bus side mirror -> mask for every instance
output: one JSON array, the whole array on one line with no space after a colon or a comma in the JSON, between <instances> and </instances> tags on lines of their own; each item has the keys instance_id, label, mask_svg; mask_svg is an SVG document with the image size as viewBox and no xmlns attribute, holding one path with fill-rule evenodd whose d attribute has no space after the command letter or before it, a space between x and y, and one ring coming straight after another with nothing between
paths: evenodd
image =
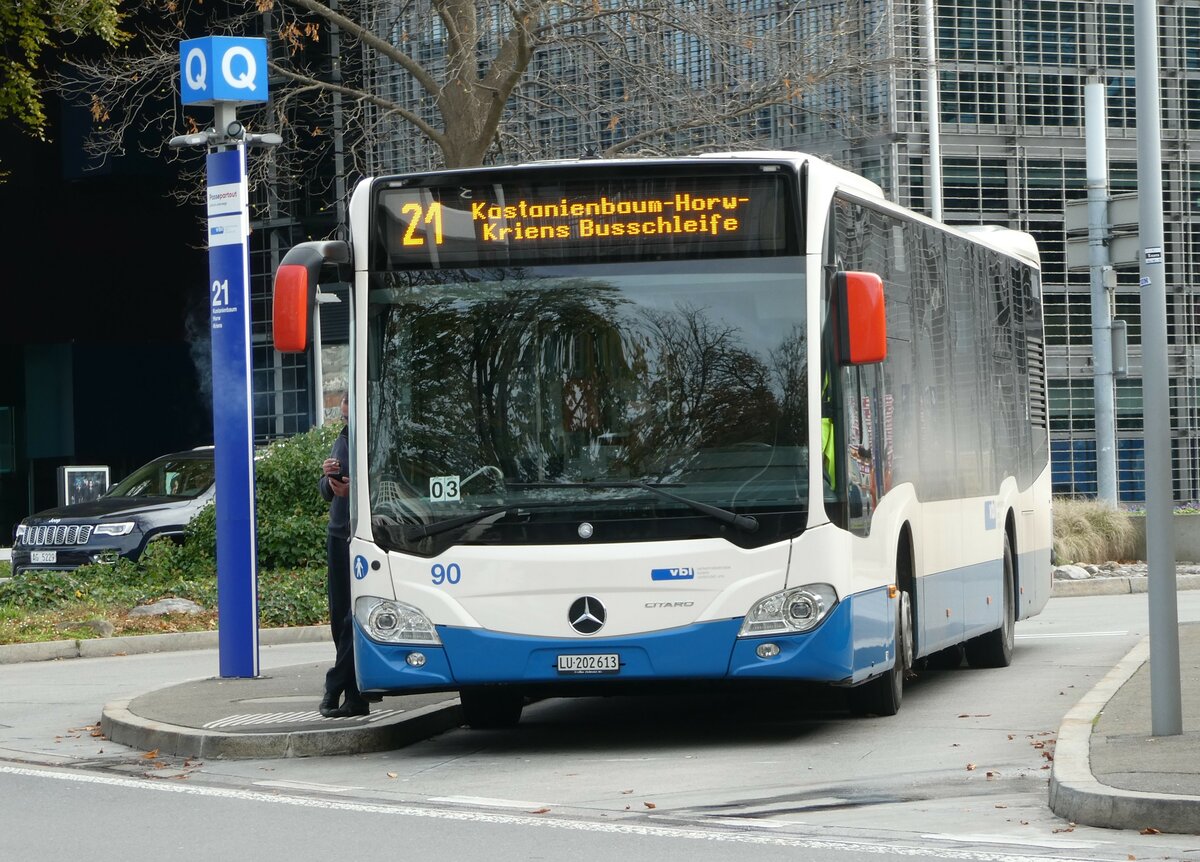
<instances>
[{"instance_id":1,"label":"bus side mirror","mask_svg":"<svg viewBox=\"0 0 1200 862\"><path fill-rule=\"evenodd\" d=\"M837 357L840 365L863 365L882 362L887 355L885 300L882 280L876 273L843 271L835 274L835 289L836 317L838 322Z\"/></svg>"},{"instance_id":2,"label":"bus side mirror","mask_svg":"<svg viewBox=\"0 0 1200 862\"><path fill-rule=\"evenodd\" d=\"M321 267L325 262L344 263L349 261L349 246L344 240L303 242L288 251L276 271L273 287L273 335L275 350L287 353L305 352L309 346L317 288Z\"/></svg>"}]
</instances>

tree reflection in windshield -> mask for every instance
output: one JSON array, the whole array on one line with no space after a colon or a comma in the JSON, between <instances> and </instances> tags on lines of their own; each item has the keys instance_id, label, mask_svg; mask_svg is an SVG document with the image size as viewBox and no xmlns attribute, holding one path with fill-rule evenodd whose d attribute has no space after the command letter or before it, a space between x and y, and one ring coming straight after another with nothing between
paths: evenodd
<instances>
[{"instance_id":1,"label":"tree reflection in windshield","mask_svg":"<svg viewBox=\"0 0 1200 862\"><path fill-rule=\"evenodd\" d=\"M553 484L623 481L683 483L689 497L728 507L800 508L806 484L804 297L796 259L775 258L758 270L740 260L735 273L712 272L720 263L679 274L680 264L588 266L588 275L515 270L402 273L375 276L369 311L367 446L373 505L403 503L397 518L421 522L459 516L473 508L511 502L629 497L628 492L554 488Z\"/></svg>"}]
</instances>

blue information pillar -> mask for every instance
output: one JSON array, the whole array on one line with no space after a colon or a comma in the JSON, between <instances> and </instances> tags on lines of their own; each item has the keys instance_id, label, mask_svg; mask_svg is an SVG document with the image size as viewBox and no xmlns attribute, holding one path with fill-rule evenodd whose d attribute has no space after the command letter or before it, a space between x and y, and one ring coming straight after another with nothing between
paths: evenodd
<instances>
[{"instance_id":1,"label":"blue information pillar","mask_svg":"<svg viewBox=\"0 0 1200 862\"><path fill-rule=\"evenodd\" d=\"M248 248L249 227L244 145L208 153L208 219L214 431L216 483L217 570L220 671L221 677L254 677L258 675L258 645L255 490L252 412Z\"/></svg>"},{"instance_id":2,"label":"blue information pillar","mask_svg":"<svg viewBox=\"0 0 1200 862\"><path fill-rule=\"evenodd\" d=\"M219 624L219 662L221 677L257 677L259 672L253 415L248 250L249 225L245 133L233 114L237 103L266 101L267 93L265 39L210 37L180 43L182 103L214 106L214 129L199 138L207 148L209 277L216 488L217 576Z\"/></svg>"}]
</instances>

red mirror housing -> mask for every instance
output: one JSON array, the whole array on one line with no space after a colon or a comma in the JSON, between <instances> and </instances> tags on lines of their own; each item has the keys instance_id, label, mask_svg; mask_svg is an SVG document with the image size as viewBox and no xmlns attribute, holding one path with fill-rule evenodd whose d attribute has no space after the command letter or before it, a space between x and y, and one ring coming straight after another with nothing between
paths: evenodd
<instances>
[{"instance_id":1,"label":"red mirror housing","mask_svg":"<svg viewBox=\"0 0 1200 862\"><path fill-rule=\"evenodd\" d=\"M887 341L884 291L882 279L875 273L844 271L835 275L835 300L837 304L838 330L838 360L841 365L862 365L882 362L887 357Z\"/></svg>"},{"instance_id":2,"label":"red mirror housing","mask_svg":"<svg viewBox=\"0 0 1200 862\"><path fill-rule=\"evenodd\" d=\"M287 353L303 352L308 349L315 297L315 285L309 288L307 267L297 264L280 265L275 275L273 295L273 333L274 345L277 351Z\"/></svg>"},{"instance_id":3,"label":"red mirror housing","mask_svg":"<svg viewBox=\"0 0 1200 862\"><path fill-rule=\"evenodd\" d=\"M322 265L327 262L344 263L349 261L349 248L347 242L334 240L301 243L287 252L276 272L273 293L273 340L276 351L288 353L305 352L309 346L318 282Z\"/></svg>"}]
</instances>

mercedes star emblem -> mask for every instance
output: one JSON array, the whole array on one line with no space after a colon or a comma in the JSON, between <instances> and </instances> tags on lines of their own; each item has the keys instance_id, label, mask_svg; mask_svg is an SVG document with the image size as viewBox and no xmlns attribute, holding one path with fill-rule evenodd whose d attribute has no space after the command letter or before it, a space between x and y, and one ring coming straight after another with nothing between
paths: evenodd
<instances>
[{"instance_id":1,"label":"mercedes star emblem","mask_svg":"<svg viewBox=\"0 0 1200 862\"><path fill-rule=\"evenodd\" d=\"M569 624L578 632L585 635L594 634L602 628L606 620L607 612L604 606L596 597L585 596L577 599L571 604L568 615Z\"/></svg>"}]
</instances>

